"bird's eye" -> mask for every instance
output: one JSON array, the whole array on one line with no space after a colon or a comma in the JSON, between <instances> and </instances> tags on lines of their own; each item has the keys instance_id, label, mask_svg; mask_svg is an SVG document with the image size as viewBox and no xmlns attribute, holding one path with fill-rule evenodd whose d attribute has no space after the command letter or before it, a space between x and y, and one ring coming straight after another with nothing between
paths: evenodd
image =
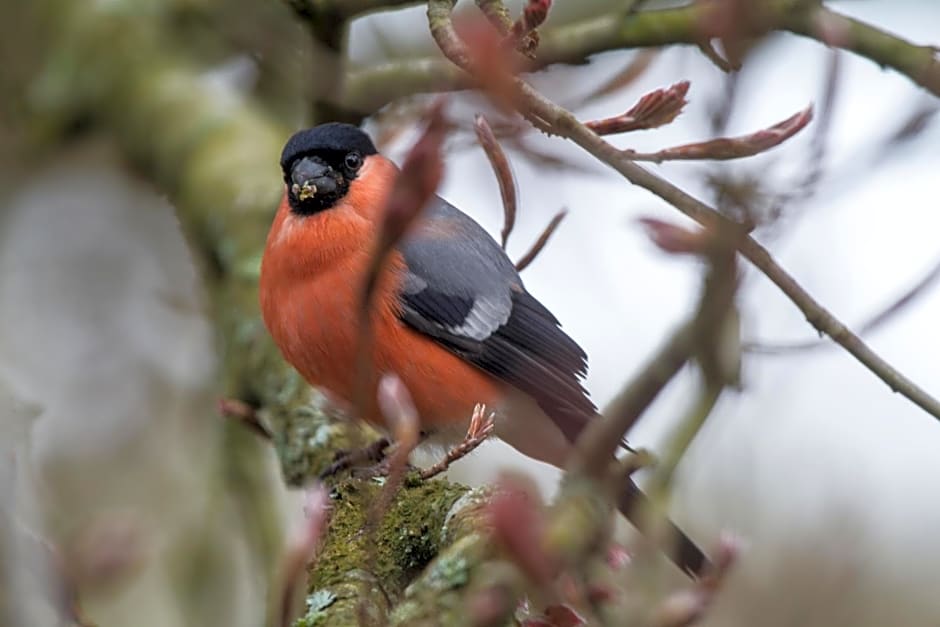
<instances>
[{"instance_id":1,"label":"bird's eye","mask_svg":"<svg viewBox=\"0 0 940 627\"><path fill-rule=\"evenodd\" d=\"M357 171L362 165L362 158L359 153L355 152L349 152L345 157L344 163L346 168L351 171Z\"/></svg>"}]
</instances>

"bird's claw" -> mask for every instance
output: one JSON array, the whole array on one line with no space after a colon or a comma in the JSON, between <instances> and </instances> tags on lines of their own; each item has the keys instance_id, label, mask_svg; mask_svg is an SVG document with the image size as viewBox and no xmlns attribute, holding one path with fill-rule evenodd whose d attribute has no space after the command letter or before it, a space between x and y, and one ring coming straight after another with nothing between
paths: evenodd
<instances>
[{"instance_id":1,"label":"bird's claw","mask_svg":"<svg viewBox=\"0 0 940 627\"><path fill-rule=\"evenodd\" d=\"M385 473L380 471L368 476L382 476L387 473L386 449L391 445L387 437L382 437L372 443L362 448L336 452L333 463L318 475L321 481L328 479L350 468L354 469L354 474L358 474L358 469L367 471L385 464Z\"/></svg>"}]
</instances>

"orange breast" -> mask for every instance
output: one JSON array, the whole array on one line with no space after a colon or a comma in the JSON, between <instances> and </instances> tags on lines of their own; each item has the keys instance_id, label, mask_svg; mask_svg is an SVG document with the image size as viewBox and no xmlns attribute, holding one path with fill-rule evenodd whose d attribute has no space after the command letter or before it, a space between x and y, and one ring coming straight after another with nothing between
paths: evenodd
<instances>
[{"instance_id":1,"label":"orange breast","mask_svg":"<svg viewBox=\"0 0 940 627\"><path fill-rule=\"evenodd\" d=\"M317 215L297 216L283 199L267 241L260 281L260 299L264 322L287 360L312 384L351 404L354 399L357 376L355 365L361 331L357 315L365 270L368 265L377 223L376 209L383 207L384 197L374 190L388 189L396 172L394 166L380 157L370 157L342 203ZM379 425L385 423L375 404L375 388L382 373L396 373L410 390L425 430L466 423L476 402L492 404L499 399L499 386L492 378L403 324L398 317L398 295L404 260L394 252L378 284L372 316L374 339L364 419Z\"/></svg>"}]
</instances>

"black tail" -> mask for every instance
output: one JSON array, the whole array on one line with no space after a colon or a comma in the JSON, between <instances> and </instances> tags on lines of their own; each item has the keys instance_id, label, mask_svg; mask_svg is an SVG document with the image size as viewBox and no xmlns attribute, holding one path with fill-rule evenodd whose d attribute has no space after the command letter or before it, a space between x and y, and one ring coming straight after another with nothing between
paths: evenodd
<instances>
[{"instance_id":1,"label":"black tail","mask_svg":"<svg viewBox=\"0 0 940 627\"><path fill-rule=\"evenodd\" d=\"M670 560L686 573L697 578L702 576L711 566L711 562L701 549L676 525L671 520L666 520L667 530L661 548ZM618 501L618 510L643 533L638 514L644 510L648 509L649 501L646 496L633 481L629 480Z\"/></svg>"}]
</instances>

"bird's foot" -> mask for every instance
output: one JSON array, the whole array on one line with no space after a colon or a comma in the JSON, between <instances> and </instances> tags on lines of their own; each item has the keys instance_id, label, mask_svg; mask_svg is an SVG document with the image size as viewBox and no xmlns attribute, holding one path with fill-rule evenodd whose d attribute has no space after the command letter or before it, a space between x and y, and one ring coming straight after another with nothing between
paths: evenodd
<instances>
[{"instance_id":1,"label":"bird's foot","mask_svg":"<svg viewBox=\"0 0 940 627\"><path fill-rule=\"evenodd\" d=\"M351 476L360 479L372 479L390 476L392 465L392 454L386 454L383 459L379 460L375 463L368 465L358 466L351 469Z\"/></svg>"},{"instance_id":2,"label":"bird's foot","mask_svg":"<svg viewBox=\"0 0 940 627\"><path fill-rule=\"evenodd\" d=\"M363 472L375 471L364 476L383 476L388 474L388 464L386 452L390 445L389 438L382 437L372 443L361 448L336 452L333 463L318 475L321 480L325 480L349 469L353 469L353 474L360 477ZM386 467L383 474L382 466Z\"/></svg>"}]
</instances>

